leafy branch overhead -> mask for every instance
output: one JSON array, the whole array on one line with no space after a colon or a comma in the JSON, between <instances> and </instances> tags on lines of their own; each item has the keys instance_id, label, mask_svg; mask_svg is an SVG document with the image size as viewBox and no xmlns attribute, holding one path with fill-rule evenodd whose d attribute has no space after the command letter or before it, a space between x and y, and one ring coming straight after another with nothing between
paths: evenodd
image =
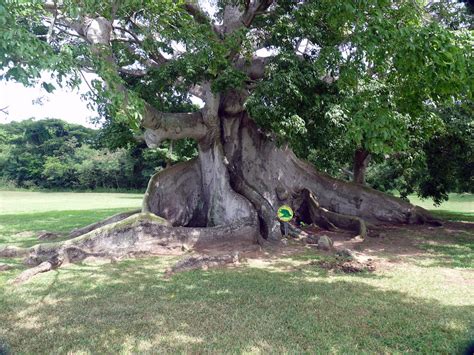
<instances>
[{"instance_id":1,"label":"leafy branch overhead","mask_svg":"<svg viewBox=\"0 0 474 355\"><path fill-rule=\"evenodd\" d=\"M410 133L410 123L422 117L431 125L433 108L440 103L472 98L472 33L465 28L467 23L460 23L454 31L440 20L437 12L421 2L405 1L287 1L256 0L240 2L221 1L216 4L194 1L54 1L7 1L0 5L0 23L2 27L1 64L5 70L3 77L28 84L38 79L42 70L50 70L55 79L73 86L80 82L79 71L94 71L103 79L97 90L96 100L107 103L111 116L118 120L127 120L137 128L142 117L155 115L146 105L165 111L171 108L169 101L176 97L183 103L189 103L190 95L199 92L201 85L211 81L214 92L244 87L249 90L248 107L260 124L288 140L301 136L310 129L317 115L326 115L326 126L332 120L343 122L350 141L371 151L383 153L403 149ZM269 56L263 67L257 56L263 48ZM321 111L321 94L337 95L337 100L324 101ZM42 83L46 90L53 91L53 83ZM374 133L373 127L383 128L384 134Z\"/></svg>"}]
</instances>

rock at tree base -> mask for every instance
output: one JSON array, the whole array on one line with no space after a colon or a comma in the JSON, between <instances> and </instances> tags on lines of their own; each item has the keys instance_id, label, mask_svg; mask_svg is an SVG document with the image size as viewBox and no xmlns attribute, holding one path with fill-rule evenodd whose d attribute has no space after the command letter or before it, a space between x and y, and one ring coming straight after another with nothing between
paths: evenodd
<instances>
[{"instance_id":1,"label":"rock at tree base","mask_svg":"<svg viewBox=\"0 0 474 355\"><path fill-rule=\"evenodd\" d=\"M0 263L0 272L6 271L12 269L13 267L13 266L6 264L4 264Z\"/></svg>"},{"instance_id":2,"label":"rock at tree base","mask_svg":"<svg viewBox=\"0 0 474 355\"><path fill-rule=\"evenodd\" d=\"M318 249L329 251L330 250L333 248L333 243L332 239L325 235L323 235L319 237L317 245L318 245Z\"/></svg>"},{"instance_id":3,"label":"rock at tree base","mask_svg":"<svg viewBox=\"0 0 474 355\"><path fill-rule=\"evenodd\" d=\"M59 238L60 236L59 234L52 232L45 231L41 231L37 236L38 239L41 240L53 240Z\"/></svg>"},{"instance_id":4,"label":"rock at tree base","mask_svg":"<svg viewBox=\"0 0 474 355\"><path fill-rule=\"evenodd\" d=\"M347 260L351 260L354 259L354 253L350 250L346 248L342 248L344 249L337 250L336 253L336 257L339 257Z\"/></svg>"}]
</instances>

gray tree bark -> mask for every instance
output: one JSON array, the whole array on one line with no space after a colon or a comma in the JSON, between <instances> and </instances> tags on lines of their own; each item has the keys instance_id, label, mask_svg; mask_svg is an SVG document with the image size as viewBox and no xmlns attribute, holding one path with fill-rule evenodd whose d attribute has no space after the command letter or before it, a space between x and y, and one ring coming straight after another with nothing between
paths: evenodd
<instances>
[{"instance_id":1,"label":"gray tree bark","mask_svg":"<svg viewBox=\"0 0 474 355\"><path fill-rule=\"evenodd\" d=\"M354 154L353 167L353 181L358 184L365 185L366 172L371 156L369 152L361 148L356 150Z\"/></svg>"}]
</instances>

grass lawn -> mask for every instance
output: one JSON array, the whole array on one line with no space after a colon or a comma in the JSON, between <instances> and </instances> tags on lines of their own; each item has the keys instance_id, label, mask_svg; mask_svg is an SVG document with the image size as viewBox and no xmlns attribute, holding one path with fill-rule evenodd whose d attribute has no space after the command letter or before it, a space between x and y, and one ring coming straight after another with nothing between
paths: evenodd
<instances>
[{"instance_id":1,"label":"grass lawn","mask_svg":"<svg viewBox=\"0 0 474 355\"><path fill-rule=\"evenodd\" d=\"M456 221L467 221L474 222L474 194L457 194L453 193L449 195L449 200L436 207L431 199L427 199L423 200L415 195L409 196L410 202L431 211L436 216L446 219Z\"/></svg>"},{"instance_id":2,"label":"grass lawn","mask_svg":"<svg viewBox=\"0 0 474 355\"><path fill-rule=\"evenodd\" d=\"M63 192L40 192L18 191L4 191L0 190L0 215L33 212L39 212L62 211L70 210L70 211L106 209L129 209L140 208L143 194L123 193L85 193Z\"/></svg>"},{"instance_id":3,"label":"grass lawn","mask_svg":"<svg viewBox=\"0 0 474 355\"><path fill-rule=\"evenodd\" d=\"M0 259L16 267L0 274L0 354L3 346L15 353L159 353L166 352L261 353L282 352L301 353L387 353L406 352L429 353L459 353L474 336L474 296L474 272L472 260L465 259L474 252L474 235L454 231L438 230L443 243L428 241L420 248L421 255L383 252L388 262L374 273L346 274L328 272L307 262L328 257L314 252L270 259L253 259L233 269L199 270L177 274L169 279L163 277L164 270L178 257L161 257L127 260L116 263L88 263L66 266L45 274L38 275L22 286L14 287L7 282L25 269L19 259ZM36 241L33 233L39 230L64 231L140 205L140 200L125 194L95 197L102 194L38 194L39 201L30 207L17 207L15 193L0 192L4 204L0 219L0 244L33 245ZM449 209L471 213L462 209L454 202ZM458 256L460 263L438 261L451 261ZM405 237L417 238L415 231Z\"/></svg>"}]
</instances>

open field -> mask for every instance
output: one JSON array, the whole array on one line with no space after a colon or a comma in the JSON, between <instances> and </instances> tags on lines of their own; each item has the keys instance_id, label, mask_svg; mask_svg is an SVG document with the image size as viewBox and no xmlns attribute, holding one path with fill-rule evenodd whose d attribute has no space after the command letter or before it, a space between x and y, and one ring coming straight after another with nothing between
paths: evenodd
<instances>
[{"instance_id":1,"label":"open field","mask_svg":"<svg viewBox=\"0 0 474 355\"><path fill-rule=\"evenodd\" d=\"M431 211L434 215L445 219L461 221L469 221L474 222L474 194L454 194L450 194L450 199L439 206L434 206L433 202L430 199L422 200L416 196L410 196L409 198L411 203L422 207Z\"/></svg>"},{"instance_id":2,"label":"open field","mask_svg":"<svg viewBox=\"0 0 474 355\"><path fill-rule=\"evenodd\" d=\"M67 210L74 211L85 210L108 209L112 208L129 209L139 208L141 205L142 194L122 193L89 193L61 192L40 192L18 191L4 191L0 190L0 215L31 212L63 211Z\"/></svg>"},{"instance_id":3,"label":"open field","mask_svg":"<svg viewBox=\"0 0 474 355\"><path fill-rule=\"evenodd\" d=\"M169 256L126 260L114 263L104 261L65 266L51 272L38 275L22 286L14 287L8 282L24 269L20 259L0 259L1 263L13 265L14 269L0 273L0 350L9 349L14 353L72 353L201 352L261 353L278 352L361 353L411 352L424 353L460 353L469 340L474 340L474 300L471 293L474 288L474 238L472 225L451 223L444 228L421 227L389 229L381 236L358 243L347 241L345 237L336 238L338 245L350 246L357 254L374 260L376 271L350 274L325 270L317 265L318 260L331 261L334 257L305 247L296 253L261 253L234 268L183 272L168 279L163 277L165 269L179 258ZM139 207L139 195L119 194L68 194L32 193L23 199L15 193L1 192L0 245L32 246L37 242L36 233L41 230L65 232L121 211ZM449 207L440 206L459 218L472 213L472 196L467 195L470 199L451 200ZM18 204L19 200L32 202L28 205Z\"/></svg>"}]
</instances>

